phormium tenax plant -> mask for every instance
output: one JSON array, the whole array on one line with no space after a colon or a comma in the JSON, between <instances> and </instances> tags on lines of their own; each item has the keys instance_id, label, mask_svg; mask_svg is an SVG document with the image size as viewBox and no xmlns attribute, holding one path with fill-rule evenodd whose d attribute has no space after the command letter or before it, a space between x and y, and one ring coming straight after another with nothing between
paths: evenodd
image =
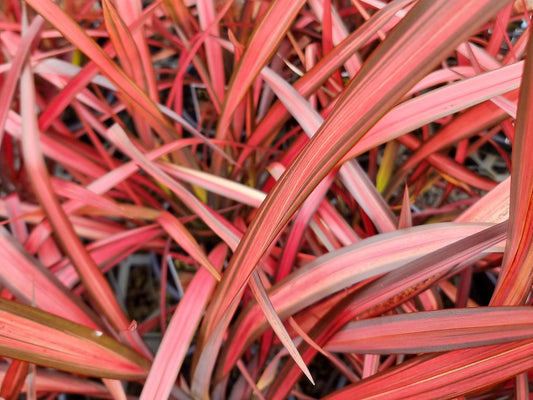
<instances>
[{"instance_id":1,"label":"phormium tenax plant","mask_svg":"<svg viewBox=\"0 0 533 400\"><path fill-rule=\"evenodd\" d=\"M533 314L531 292L533 277L533 113L533 44L530 25L533 2L526 0L100 0L4 0L0 5L0 395L4 399L256 399L529 399L533 354Z\"/></svg>"}]
</instances>

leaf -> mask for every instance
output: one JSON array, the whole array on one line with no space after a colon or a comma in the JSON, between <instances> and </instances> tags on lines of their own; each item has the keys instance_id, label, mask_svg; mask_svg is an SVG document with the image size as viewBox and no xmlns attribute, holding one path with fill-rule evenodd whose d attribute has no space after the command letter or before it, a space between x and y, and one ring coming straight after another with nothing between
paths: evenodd
<instances>
[{"instance_id":1,"label":"leaf","mask_svg":"<svg viewBox=\"0 0 533 400\"><path fill-rule=\"evenodd\" d=\"M252 207L259 207L266 196L266 194L258 190L234 181L220 177L216 175L166 162L157 162L158 166L170 175L203 188L213 193L221 195Z\"/></svg>"},{"instance_id":2,"label":"leaf","mask_svg":"<svg viewBox=\"0 0 533 400\"><path fill-rule=\"evenodd\" d=\"M0 352L2 356L13 358L48 367L85 375L118 379L141 379L145 377L150 367L150 362L132 350L99 331L93 330L28 306L0 298Z\"/></svg>"},{"instance_id":3,"label":"leaf","mask_svg":"<svg viewBox=\"0 0 533 400\"><path fill-rule=\"evenodd\" d=\"M13 360L9 366L5 374L0 390L0 395L3 399L8 400L15 400L19 398L22 388L24 384L29 371L29 364L18 360Z\"/></svg>"},{"instance_id":4,"label":"leaf","mask_svg":"<svg viewBox=\"0 0 533 400\"><path fill-rule=\"evenodd\" d=\"M168 397L193 339L196 330L216 282L211 274L205 269L201 269L195 275L172 317L155 358L141 395L140 400L163 399ZM217 271L221 270L226 255L227 247L220 245L212 251L209 257L211 262L215 265Z\"/></svg>"},{"instance_id":5,"label":"leaf","mask_svg":"<svg viewBox=\"0 0 533 400\"><path fill-rule=\"evenodd\" d=\"M110 134L108 138L122 151L129 156L144 170L154 178L165 185L180 198L189 209L195 213L220 237L231 247L238 241L234 233L222 222L222 218L213 212L180 184L159 168L143 153L135 147L120 125L114 124L109 130Z\"/></svg>"},{"instance_id":6,"label":"leaf","mask_svg":"<svg viewBox=\"0 0 533 400\"><path fill-rule=\"evenodd\" d=\"M394 230L396 225L395 218L390 209L371 181L366 173L359 165L356 160L351 160L340 167L339 173L343 183L354 198L376 226L382 232L386 232ZM293 117L297 120L309 137L313 136L323 123L323 119L310 105L305 99L296 92L293 87L267 67L262 70L262 76L286 107Z\"/></svg>"},{"instance_id":7,"label":"leaf","mask_svg":"<svg viewBox=\"0 0 533 400\"><path fill-rule=\"evenodd\" d=\"M407 184L404 189L401 211L398 224L399 229L402 229L410 227L413 225L412 220L411 208L409 192ZM486 222L488 221L483 221Z\"/></svg>"},{"instance_id":8,"label":"leaf","mask_svg":"<svg viewBox=\"0 0 533 400\"><path fill-rule=\"evenodd\" d=\"M519 86L521 79L523 67L523 61L485 73L435 89L400 104L395 107L376 124L350 151L345 158L350 158L360 154L372 148L452 113L457 112L502 93L511 92L507 95L511 100L516 94L513 90ZM451 126L462 126L467 119L474 125L470 130L482 129L502 120L502 112L496 112L495 106L488 104L482 104L466 113L466 117L459 117ZM456 128L450 128L451 132L444 138L440 139L444 146L466 137L466 133ZM437 150L430 148L440 141L431 139L424 145L433 151L421 150L422 159Z\"/></svg>"},{"instance_id":9,"label":"leaf","mask_svg":"<svg viewBox=\"0 0 533 400\"><path fill-rule=\"evenodd\" d=\"M170 213L164 211L158 218L158 222L162 227L174 240L178 244L203 267L219 282L221 278L220 274L211 263L195 239L182 223Z\"/></svg>"},{"instance_id":10,"label":"leaf","mask_svg":"<svg viewBox=\"0 0 533 400\"><path fill-rule=\"evenodd\" d=\"M3 99L0 105L0 145L2 144L5 124L7 117L16 88L19 77L33 42L35 41L43 28L45 23L44 19L38 17L35 18L27 29L23 38L19 44L17 52L7 75L4 79L2 87L0 91L0 98ZM5 41L5 36L1 39ZM1 37L6 35L0 34Z\"/></svg>"},{"instance_id":11,"label":"leaf","mask_svg":"<svg viewBox=\"0 0 533 400\"><path fill-rule=\"evenodd\" d=\"M135 252L141 247L157 244L154 238L161 234L161 229L156 225L149 225L138 228L126 230L114 234L108 235L104 238L96 241L87 246L87 249L96 263L101 267L102 271L106 271L111 265L115 265ZM72 265L68 263L68 259L63 259L62 262L57 263L54 267L58 269L56 273L57 278L68 288L73 288L79 281L79 277Z\"/></svg>"},{"instance_id":12,"label":"leaf","mask_svg":"<svg viewBox=\"0 0 533 400\"><path fill-rule=\"evenodd\" d=\"M227 242L230 247L234 247L238 240L235 233L221 222L219 219L200 203L191 195L186 192L183 188L162 171L157 168L137 149L133 146L122 129L119 125L115 125L109 129L114 134L113 139L125 153L129 155L133 158L149 173L169 186L169 188L184 199L187 205L191 206L192 209L198 212L202 218L206 218L205 221L214 231L222 233L222 238ZM280 333L284 329L281 324ZM202 372L207 375L207 369ZM276 317L273 314L273 321Z\"/></svg>"},{"instance_id":13,"label":"leaf","mask_svg":"<svg viewBox=\"0 0 533 400\"><path fill-rule=\"evenodd\" d=\"M518 106L518 113L516 122L512 158L511 188L509 226L508 239L502 264L502 268L495 291L491 300L491 305L515 305L524 304L529 296L533 279L533 171L529 149L533 147L533 118L531 111L533 104L533 41L530 33L525 64Z\"/></svg>"},{"instance_id":14,"label":"leaf","mask_svg":"<svg viewBox=\"0 0 533 400\"><path fill-rule=\"evenodd\" d=\"M509 219L509 204L510 178L507 178L461 214L461 215L454 220L457 222L487 222L498 223Z\"/></svg>"},{"instance_id":15,"label":"leaf","mask_svg":"<svg viewBox=\"0 0 533 400\"><path fill-rule=\"evenodd\" d=\"M45 268L14 239L5 228L0 226L0 250L3 255L3 262L0 271L0 282L5 287L21 301L27 304L32 304L41 309L94 329L99 329L94 315L82 302L69 292L65 288L52 273Z\"/></svg>"},{"instance_id":16,"label":"leaf","mask_svg":"<svg viewBox=\"0 0 533 400\"><path fill-rule=\"evenodd\" d=\"M270 325L295 362L313 385L316 385L307 366L301 357L287 332L286 331L269 298L256 271L253 275L253 280L250 284L255 297Z\"/></svg>"},{"instance_id":17,"label":"leaf","mask_svg":"<svg viewBox=\"0 0 533 400\"><path fill-rule=\"evenodd\" d=\"M333 44L337 45L348 36L347 30L342 20L335 9L327 10L325 9L325 5L332 3L316 0L309 0L309 4L318 18L322 23L324 29L331 29L331 37ZM361 62L358 55L355 51L345 62L345 67L352 78L359 70L361 66ZM329 49L327 47L323 49L326 54ZM325 15L329 15L329 20ZM323 33L324 38L327 34Z\"/></svg>"},{"instance_id":18,"label":"leaf","mask_svg":"<svg viewBox=\"0 0 533 400\"><path fill-rule=\"evenodd\" d=\"M223 57L221 47L212 39L219 36L219 29L216 24L215 15L215 0L199 0L197 3L197 7L199 23L202 30L208 30L210 37L206 38L204 44L206 52L206 59L209 72L217 98L216 100L220 103L224 100L225 94L225 82L224 69L220 67L223 65Z\"/></svg>"},{"instance_id":19,"label":"leaf","mask_svg":"<svg viewBox=\"0 0 533 400\"><path fill-rule=\"evenodd\" d=\"M22 105L21 109L22 123L22 147L25 163L25 167L29 175L32 186L64 250L70 258L92 299L111 324L118 330L124 330L128 328L129 322L119 305L107 281L88 254L63 210L53 190L40 145L39 134L36 117L34 112L36 103L33 75L28 64L22 72L20 88Z\"/></svg>"},{"instance_id":20,"label":"leaf","mask_svg":"<svg viewBox=\"0 0 533 400\"><path fill-rule=\"evenodd\" d=\"M76 377L72 375L44 368L36 368L36 373L34 376L34 384L37 391L46 392L44 391L80 394L88 396L102 397L108 395L107 389L102 385L96 382L88 380L85 378ZM7 369L7 365L0 365L0 380L4 381ZM22 389L25 393L27 390L27 384Z\"/></svg>"},{"instance_id":21,"label":"leaf","mask_svg":"<svg viewBox=\"0 0 533 400\"><path fill-rule=\"evenodd\" d=\"M417 164L431 155L459 141L470 137L483 130L495 125L508 117L506 113L491 102L487 101L476 106L470 109L458 117L436 134L423 143L423 144L397 171L393 180L397 181ZM518 90L513 90L507 94L507 98L514 100L517 98ZM465 99L465 93L460 98ZM438 91L440 95L445 94ZM484 74L479 76L485 76Z\"/></svg>"},{"instance_id":22,"label":"leaf","mask_svg":"<svg viewBox=\"0 0 533 400\"><path fill-rule=\"evenodd\" d=\"M118 11L110 0L103 0L102 5L103 15L107 32L119 59L123 70L137 85L140 88L146 92L148 91L147 72L144 68L144 64L140 54L138 46L132 34L128 29L124 21ZM146 120L137 113L133 112L132 117L135 122L136 129L142 139L144 144L149 148L153 147L154 141ZM136 9L140 1L130 1L129 9ZM143 33L135 35L141 44L145 44Z\"/></svg>"},{"instance_id":23,"label":"leaf","mask_svg":"<svg viewBox=\"0 0 533 400\"><path fill-rule=\"evenodd\" d=\"M459 350L442 354L434 354L416 357L388 371L363 380L359 384L350 385L324 398L331 400L349 399L353 398L379 400L392 400L409 399L422 400L430 398L452 399L492 386L533 368L533 341L529 340L472 349Z\"/></svg>"},{"instance_id":24,"label":"leaf","mask_svg":"<svg viewBox=\"0 0 533 400\"><path fill-rule=\"evenodd\" d=\"M390 181L392 174L395 169L395 163L398 157L399 144L395 141L391 141L386 144L385 148L377 175L376 180L376 186L378 191L382 193L387 185Z\"/></svg>"},{"instance_id":25,"label":"leaf","mask_svg":"<svg viewBox=\"0 0 533 400\"><path fill-rule=\"evenodd\" d=\"M397 353L402 354L417 353L440 352L521 340L533 337L533 310L529 307L482 307L412 313L381 317L349 323L328 342L326 349L335 352L385 354Z\"/></svg>"}]
</instances>

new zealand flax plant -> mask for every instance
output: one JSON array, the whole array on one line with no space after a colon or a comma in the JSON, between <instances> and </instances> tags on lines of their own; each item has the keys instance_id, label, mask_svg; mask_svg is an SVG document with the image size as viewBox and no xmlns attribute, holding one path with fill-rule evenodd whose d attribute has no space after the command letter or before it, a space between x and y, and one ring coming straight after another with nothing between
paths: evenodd
<instances>
[{"instance_id":1,"label":"new zealand flax plant","mask_svg":"<svg viewBox=\"0 0 533 400\"><path fill-rule=\"evenodd\" d=\"M530 25L530 0L153 0L6 0L0 3L0 276L0 398L66 399L75 394L90 398L191 399L529 399L533 354L533 203L533 44Z\"/></svg>"}]
</instances>

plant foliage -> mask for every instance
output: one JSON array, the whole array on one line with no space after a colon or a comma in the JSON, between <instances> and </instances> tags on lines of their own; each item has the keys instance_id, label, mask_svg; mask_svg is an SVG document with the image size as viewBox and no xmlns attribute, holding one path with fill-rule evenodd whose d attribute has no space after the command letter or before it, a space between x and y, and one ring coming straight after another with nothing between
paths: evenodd
<instances>
[{"instance_id":1,"label":"plant foliage","mask_svg":"<svg viewBox=\"0 0 533 400\"><path fill-rule=\"evenodd\" d=\"M528 155L532 146L533 69L530 15L533 5L526 0L300 0L294 1L178 0L132 1L110 0L7 0L0 3L0 254L0 356L0 398L55 398L64 393L115 399L267 399L395 399L464 398L473 399L530 398L529 377L533 367L533 315L530 308L533 277L533 169Z\"/></svg>"}]
</instances>

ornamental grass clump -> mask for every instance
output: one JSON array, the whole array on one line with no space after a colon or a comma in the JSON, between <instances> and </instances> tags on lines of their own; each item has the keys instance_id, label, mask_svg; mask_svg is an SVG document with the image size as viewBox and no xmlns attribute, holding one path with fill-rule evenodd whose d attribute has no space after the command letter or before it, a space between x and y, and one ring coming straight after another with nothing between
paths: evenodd
<instances>
[{"instance_id":1,"label":"ornamental grass clump","mask_svg":"<svg viewBox=\"0 0 533 400\"><path fill-rule=\"evenodd\" d=\"M530 398L529 371L533 369L533 314L531 294L533 279L533 167L529 149L533 148L533 48L530 25L531 2L523 0L330 0L258 1L215 0L95 1L8 0L0 4L0 285L0 398L66 398L77 393L91 398L190 399L479 399Z\"/></svg>"}]
</instances>

